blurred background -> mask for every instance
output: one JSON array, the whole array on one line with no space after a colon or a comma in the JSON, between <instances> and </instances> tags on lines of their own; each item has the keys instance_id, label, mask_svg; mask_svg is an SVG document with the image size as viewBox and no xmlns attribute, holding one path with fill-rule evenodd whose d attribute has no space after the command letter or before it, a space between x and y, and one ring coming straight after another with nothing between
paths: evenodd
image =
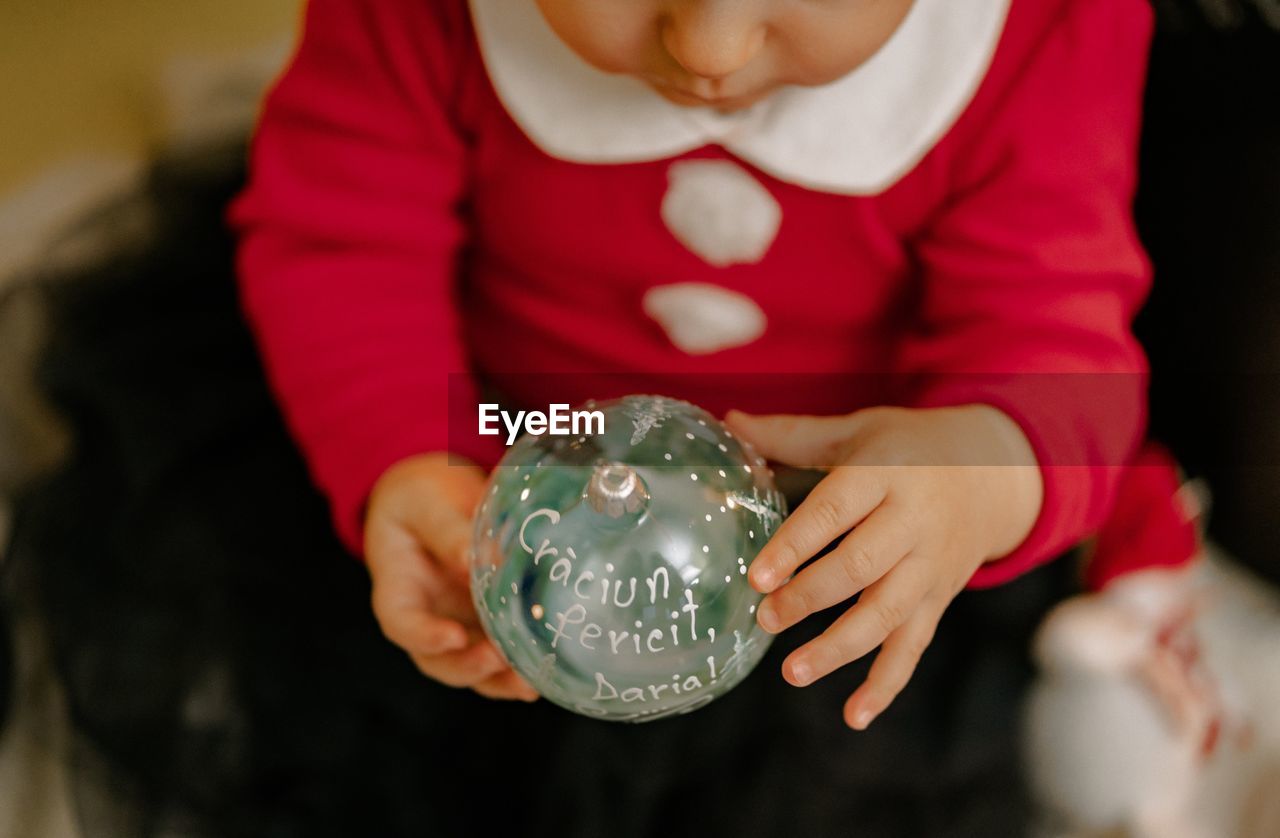
<instances>
[{"instance_id":1,"label":"blurred background","mask_svg":"<svg viewBox=\"0 0 1280 838\"><path fill-rule=\"evenodd\" d=\"M180 135L190 136L242 124L244 105L285 59L302 7L297 0L161 2L157 0L52 0L38 3L15 0L0 7L0 96L7 116L0 124L0 191L6 199L0 220L0 268L10 277L20 256L30 257L42 231L48 234L109 190L122 188L156 150ZM242 95L231 97L229 86Z\"/></svg>"},{"instance_id":2,"label":"blurred background","mask_svg":"<svg viewBox=\"0 0 1280 838\"><path fill-rule=\"evenodd\" d=\"M267 0L263 2L196 0L177 4L148 0L51 0L39 3L5 3L0 40L0 93L10 115L0 127L4 155L0 159L0 189L14 190L75 156L142 155L154 147L174 121L168 84L184 85L184 65L219 64L226 68L257 48L273 49L283 59L302 5L294 0Z\"/></svg>"},{"instance_id":3,"label":"blurred background","mask_svg":"<svg viewBox=\"0 0 1280 838\"><path fill-rule=\"evenodd\" d=\"M389 761L413 759L410 731L420 734L412 673L387 663L363 689L343 683L344 666L366 672L371 626L360 569L333 558L336 545L291 535L322 514L319 498L289 496L268 513L248 503L237 487L301 484L302 464L278 452L288 447L236 312L222 207L243 181L243 151L262 91L287 58L301 12L298 0L6 0L0 11L0 570L0 838L142 835L319 834L337 774L352 793L374 793L337 762L371 740ZM1043 655L1034 699L1068 709L1039 724L1033 712L1023 738L1039 833L1274 838L1280 827L1280 346L1280 6L1273 0L1160 0L1143 145L1138 221L1157 270L1156 289L1137 326L1154 362L1152 432L1184 465L1212 545L1194 583L1208 593L1195 618L1204 656L1219 684L1229 721L1211 755L1175 776L1162 771L1180 747L1151 707L1078 661ZM364 707L356 727L330 727L326 706ZM1067 741L1092 743L1084 762L1064 756ZM1088 774L1111 781L1111 798L1086 783ZM198 475L202 493L189 496L179 475ZM378 793L412 801L413 788L386 790ZM236 551L271 563L229 563ZM354 593L339 604L325 598L344 586ZM278 614L275 597L303 603ZM300 683L316 709L298 705ZM403 824L418 822L406 802Z\"/></svg>"},{"instance_id":4,"label":"blurred background","mask_svg":"<svg viewBox=\"0 0 1280 838\"><path fill-rule=\"evenodd\" d=\"M61 421L36 394L32 380L46 320L26 285L61 253L68 257L68 236L122 196L144 190L149 165L159 156L186 145L202 146L243 135L249 128L260 93L287 58L303 8L300 0L14 0L0 4L0 296L0 494L0 565L6 560L11 496L24 481L53 467L67 452L70 439ZM45 637L27 609L15 607L0 622L0 708L7 708L7 725L0 721L0 837L80 836L67 778L70 748L66 702L49 668Z\"/></svg>"}]
</instances>

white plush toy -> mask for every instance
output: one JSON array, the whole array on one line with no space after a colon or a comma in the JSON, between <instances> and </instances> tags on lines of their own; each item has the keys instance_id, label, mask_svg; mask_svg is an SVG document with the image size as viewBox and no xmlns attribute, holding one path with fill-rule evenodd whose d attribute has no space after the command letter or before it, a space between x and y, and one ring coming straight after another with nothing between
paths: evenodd
<instances>
[{"instance_id":1,"label":"white plush toy","mask_svg":"<svg viewBox=\"0 0 1280 838\"><path fill-rule=\"evenodd\" d=\"M1127 835L1137 838L1277 838L1280 834L1280 595L1215 557L1180 568L1157 568L1124 575L1098 593L1081 596L1062 604L1048 616L1037 635L1033 651L1042 672L1029 700L1026 732L1027 762L1032 787L1046 814L1045 834L1062 836Z\"/></svg>"}]
</instances>

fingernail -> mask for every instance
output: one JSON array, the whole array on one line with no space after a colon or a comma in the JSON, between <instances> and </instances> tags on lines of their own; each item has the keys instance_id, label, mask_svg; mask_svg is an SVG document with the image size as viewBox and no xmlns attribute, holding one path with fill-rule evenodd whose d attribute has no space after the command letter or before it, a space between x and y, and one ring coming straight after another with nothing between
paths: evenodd
<instances>
[{"instance_id":1,"label":"fingernail","mask_svg":"<svg viewBox=\"0 0 1280 838\"><path fill-rule=\"evenodd\" d=\"M805 686L812 680L812 671L809 665L803 662L796 662L791 665L791 669L793 681L799 686Z\"/></svg>"},{"instance_id":2,"label":"fingernail","mask_svg":"<svg viewBox=\"0 0 1280 838\"><path fill-rule=\"evenodd\" d=\"M852 725L853 729L860 731L865 731L876 716L871 710L863 710L855 715Z\"/></svg>"},{"instance_id":3,"label":"fingernail","mask_svg":"<svg viewBox=\"0 0 1280 838\"><path fill-rule=\"evenodd\" d=\"M755 586L757 590L763 593L771 592L774 585L775 575L773 571L766 566L762 566L758 569L754 569L749 575L749 580L754 580Z\"/></svg>"},{"instance_id":4,"label":"fingernail","mask_svg":"<svg viewBox=\"0 0 1280 838\"><path fill-rule=\"evenodd\" d=\"M759 606L757 616L759 625L766 631L770 633L776 633L779 628L779 619L772 606L767 601Z\"/></svg>"}]
</instances>

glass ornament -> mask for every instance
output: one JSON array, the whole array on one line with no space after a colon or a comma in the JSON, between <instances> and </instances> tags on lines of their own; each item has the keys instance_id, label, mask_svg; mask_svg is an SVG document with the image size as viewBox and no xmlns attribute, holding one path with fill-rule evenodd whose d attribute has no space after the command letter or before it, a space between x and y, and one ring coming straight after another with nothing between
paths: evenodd
<instances>
[{"instance_id":1,"label":"glass ornament","mask_svg":"<svg viewBox=\"0 0 1280 838\"><path fill-rule=\"evenodd\" d=\"M608 720L640 722L688 712L703 706L737 685L758 663L773 638L756 623L755 612L762 597L747 583L747 568L786 514L785 504L763 459L708 412L688 403L658 396L632 396L579 409L603 414L604 433L571 436L525 435L511 447L494 471L476 519L471 562L471 592L485 631L515 669L547 699L572 711Z\"/></svg>"}]
</instances>

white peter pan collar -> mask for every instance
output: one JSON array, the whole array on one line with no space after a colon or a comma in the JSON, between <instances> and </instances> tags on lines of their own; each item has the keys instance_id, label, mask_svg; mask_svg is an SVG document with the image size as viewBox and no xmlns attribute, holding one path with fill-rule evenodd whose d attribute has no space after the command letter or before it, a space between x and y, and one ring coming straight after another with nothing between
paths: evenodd
<instances>
[{"instance_id":1,"label":"white peter pan collar","mask_svg":"<svg viewBox=\"0 0 1280 838\"><path fill-rule=\"evenodd\" d=\"M488 75L507 111L533 142L548 155L568 161L591 164L618 164L666 159L706 145L718 145L779 179L819 191L841 194L876 194L886 189L912 169L946 133L971 101L988 69L1005 24L1011 0L916 0L906 19L886 45L858 69L835 82L816 88L786 88L745 111L726 115L709 108L687 108L670 103L637 79L604 73L587 64L559 39L530 0L469 0Z\"/></svg>"}]
</instances>

